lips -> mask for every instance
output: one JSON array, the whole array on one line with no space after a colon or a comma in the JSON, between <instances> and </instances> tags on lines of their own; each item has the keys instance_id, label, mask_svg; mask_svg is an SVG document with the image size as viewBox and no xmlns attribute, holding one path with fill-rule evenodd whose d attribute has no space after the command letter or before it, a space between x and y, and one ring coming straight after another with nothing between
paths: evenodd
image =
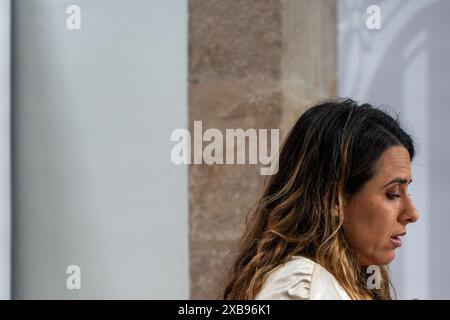
<instances>
[{"instance_id":1,"label":"lips","mask_svg":"<svg viewBox=\"0 0 450 320\"><path fill-rule=\"evenodd\" d=\"M393 243L396 248L400 247L402 244L402 240L398 237L391 237L390 239L392 243Z\"/></svg>"},{"instance_id":2,"label":"lips","mask_svg":"<svg viewBox=\"0 0 450 320\"><path fill-rule=\"evenodd\" d=\"M390 237L391 242L394 244L395 248L401 247L402 243L402 239L401 241L400 237L406 235L406 232L402 232L404 233L397 234Z\"/></svg>"}]
</instances>

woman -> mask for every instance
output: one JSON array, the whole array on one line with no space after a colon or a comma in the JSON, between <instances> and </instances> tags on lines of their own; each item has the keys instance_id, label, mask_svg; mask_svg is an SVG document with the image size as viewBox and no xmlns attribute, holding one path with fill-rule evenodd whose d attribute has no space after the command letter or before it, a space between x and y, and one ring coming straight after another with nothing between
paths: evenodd
<instances>
[{"instance_id":1,"label":"woman","mask_svg":"<svg viewBox=\"0 0 450 320\"><path fill-rule=\"evenodd\" d=\"M391 299L393 294L391 282L386 266L395 258L395 249L401 246L401 236L405 236L407 224L417 221L418 214L408 192L408 185L412 181L410 163L414 156L414 146L411 138L392 117L368 104L359 105L349 98L319 104L307 110L298 120L286 139L279 156L279 172L270 177L256 206L247 221L247 230L241 244L241 249L233 266L224 294L224 299Z\"/></svg>"}]
</instances>

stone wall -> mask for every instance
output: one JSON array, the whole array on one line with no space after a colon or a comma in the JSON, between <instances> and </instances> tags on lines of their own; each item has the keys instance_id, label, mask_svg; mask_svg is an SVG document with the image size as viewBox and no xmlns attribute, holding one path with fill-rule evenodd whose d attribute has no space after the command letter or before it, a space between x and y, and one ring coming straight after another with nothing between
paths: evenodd
<instances>
[{"instance_id":1,"label":"stone wall","mask_svg":"<svg viewBox=\"0 0 450 320\"><path fill-rule=\"evenodd\" d=\"M335 96L337 91L336 70L336 0L189 0L189 125L192 133L194 120L203 121L203 130L214 128L221 130L239 128L280 128L283 136L303 111L316 100ZM263 179L256 165L201 165L189 166L190 282L190 298L195 299L214 299L220 295L226 270L230 262L230 250L243 229L244 218L257 198Z\"/></svg>"}]
</instances>

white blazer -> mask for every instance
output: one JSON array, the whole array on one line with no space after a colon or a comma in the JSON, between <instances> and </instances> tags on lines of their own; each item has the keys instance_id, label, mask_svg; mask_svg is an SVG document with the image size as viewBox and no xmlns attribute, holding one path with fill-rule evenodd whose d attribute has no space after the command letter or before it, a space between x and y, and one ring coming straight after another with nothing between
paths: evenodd
<instances>
[{"instance_id":1,"label":"white blazer","mask_svg":"<svg viewBox=\"0 0 450 320\"><path fill-rule=\"evenodd\" d=\"M337 281L332 274L331 274L319 264L305 257L299 256L294 256L291 260L276 269L269 277L264 284L261 290L254 299L261 300L273 300L277 299L286 300L351 300L350 297Z\"/></svg>"}]
</instances>

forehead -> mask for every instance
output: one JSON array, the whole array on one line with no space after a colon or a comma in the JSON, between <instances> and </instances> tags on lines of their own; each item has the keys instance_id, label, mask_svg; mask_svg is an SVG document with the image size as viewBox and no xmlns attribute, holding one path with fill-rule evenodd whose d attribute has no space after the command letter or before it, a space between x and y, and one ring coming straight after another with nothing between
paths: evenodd
<instances>
[{"instance_id":1,"label":"forehead","mask_svg":"<svg viewBox=\"0 0 450 320\"><path fill-rule=\"evenodd\" d=\"M407 180L408 182L412 179L411 174L411 166L410 157L409 153L407 149L401 146L395 146L389 148L383 153L378 161L376 173L372 180L374 180L375 183L384 185L393 179L399 178Z\"/></svg>"}]
</instances>

